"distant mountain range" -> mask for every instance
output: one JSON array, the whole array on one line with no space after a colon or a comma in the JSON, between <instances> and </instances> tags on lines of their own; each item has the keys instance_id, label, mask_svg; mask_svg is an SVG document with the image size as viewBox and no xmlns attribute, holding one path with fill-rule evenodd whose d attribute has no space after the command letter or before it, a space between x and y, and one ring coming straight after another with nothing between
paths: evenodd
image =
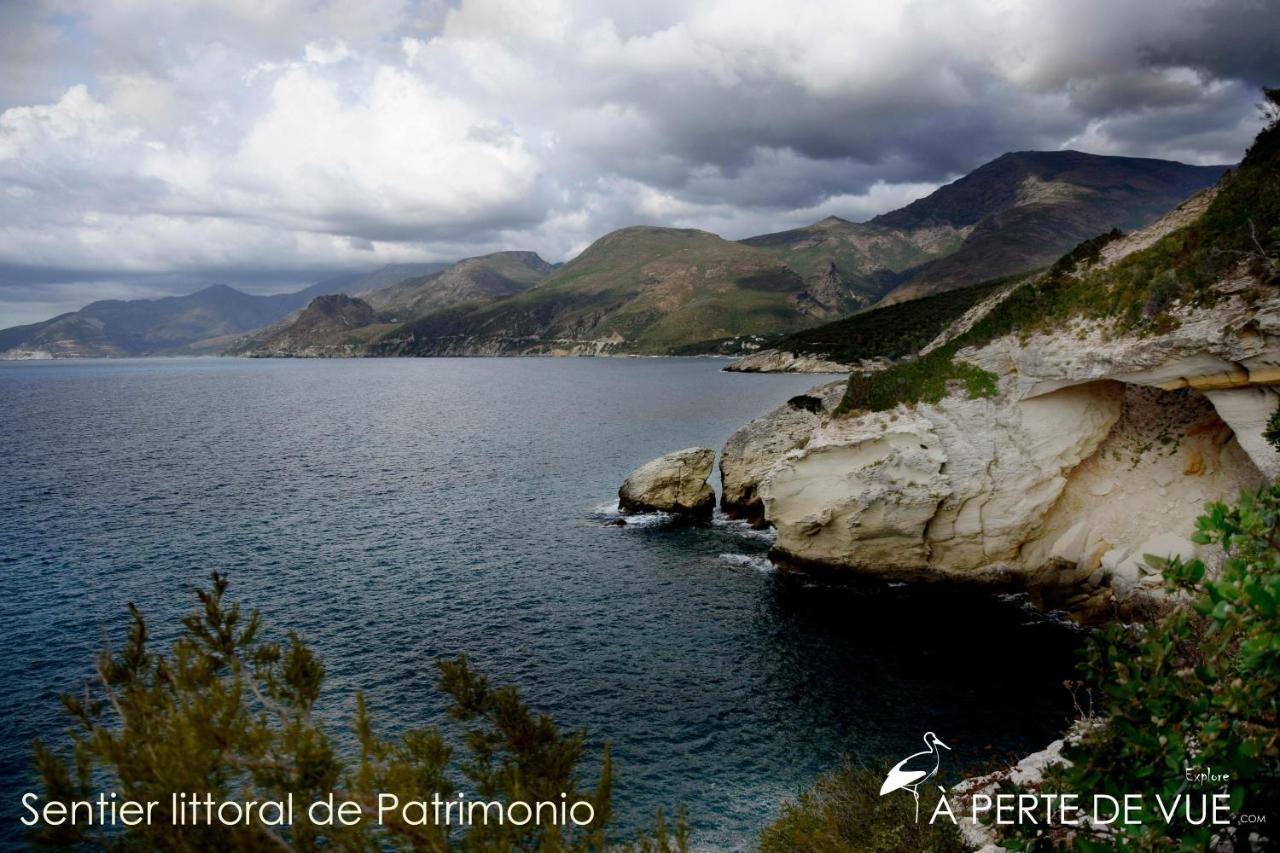
<instances>
[{"instance_id":1,"label":"distant mountain range","mask_svg":"<svg viewBox=\"0 0 1280 853\"><path fill-rule=\"evenodd\" d=\"M329 355L564 354L733 352L844 316L878 302L897 302L1043 266L1088 237L1117 227L1128 230L1146 224L1194 192L1216 182L1226 168L1064 151L1008 153L918 201L862 224L831 217L807 227L733 242L704 231L640 226L607 233L570 262L554 267L532 252L501 252L452 264L400 265L323 281L296 293L255 297L219 284L188 296L154 300L99 302L41 323L0 331L0 357L124 356L224 350L250 355ZM312 298L339 293L355 298L347 303L328 299L303 312Z\"/></svg>"},{"instance_id":2,"label":"distant mountain range","mask_svg":"<svg viewBox=\"0 0 1280 853\"><path fill-rule=\"evenodd\" d=\"M534 253L513 251L466 259L427 274L404 278L389 286L350 289L360 294L358 298L343 297L344 301L328 297L316 297L304 311L294 313L268 327L241 337L225 349L227 354L272 357L302 356L311 357L365 355L380 336L394 332L409 320L466 304L486 304L534 287L556 268Z\"/></svg>"},{"instance_id":3,"label":"distant mountain range","mask_svg":"<svg viewBox=\"0 0 1280 853\"><path fill-rule=\"evenodd\" d=\"M367 290L384 287L408 277L437 271L446 264L402 264L385 267L377 271L331 278L292 293L263 296L247 294L224 284L215 284L188 295L153 299L99 301L43 322L0 330L0 358L49 357L122 357L181 354L196 352L221 352L234 337L278 321L305 306L317 296L353 289Z\"/></svg>"}]
</instances>

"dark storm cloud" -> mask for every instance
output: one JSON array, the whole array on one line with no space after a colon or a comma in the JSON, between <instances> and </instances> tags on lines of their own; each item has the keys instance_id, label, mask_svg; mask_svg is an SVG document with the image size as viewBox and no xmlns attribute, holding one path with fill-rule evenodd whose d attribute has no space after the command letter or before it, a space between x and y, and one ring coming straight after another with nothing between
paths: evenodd
<instances>
[{"instance_id":1,"label":"dark storm cloud","mask_svg":"<svg viewBox=\"0 0 1280 853\"><path fill-rule=\"evenodd\" d=\"M296 0L169 4L74 0L20 0L0 6L0 323L25 320L91 293L179 292L216 279L267 290L310 276L390 262L458 257L506 247L532 248L559 260L611 228L642 222L707 228L734 237L800 225L830 213L862 219L904 203L1006 151L1060 147L1206 163L1234 162L1257 130L1257 87L1280 81L1280 16L1271 2L1112 0L1001 2L816 0L799 5L751 0L627 4L552 0Z\"/></svg>"},{"instance_id":2,"label":"dark storm cloud","mask_svg":"<svg viewBox=\"0 0 1280 853\"><path fill-rule=\"evenodd\" d=\"M1212 78L1240 80L1254 87L1277 85L1277 47L1280 43L1280 9L1273 0L1237 0L1233 2L1206 3L1187 13L1191 23L1184 32L1164 43L1143 44L1142 59L1157 66L1186 66L1201 70Z\"/></svg>"}]
</instances>

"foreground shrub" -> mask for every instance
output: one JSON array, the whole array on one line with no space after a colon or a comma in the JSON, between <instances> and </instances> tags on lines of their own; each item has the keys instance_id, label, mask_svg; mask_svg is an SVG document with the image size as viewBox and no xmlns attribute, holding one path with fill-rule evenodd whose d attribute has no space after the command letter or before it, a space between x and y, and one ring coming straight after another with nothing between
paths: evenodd
<instances>
[{"instance_id":1,"label":"foreground shrub","mask_svg":"<svg viewBox=\"0 0 1280 853\"><path fill-rule=\"evenodd\" d=\"M37 739L34 751L48 801L96 800L98 791L116 792L120 800L160 803L152 823L104 834L99 827L65 824L40 829L32 839L40 844L129 850L400 849L441 851L454 849L572 851L603 850L607 845L612 774L608 748L594 789L582 789L577 768L584 752L585 732L562 733L548 716L531 712L513 688L493 686L462 658L438 662L440 689L453 700L449 715L462 726L467 752L456 761L451 745L437 727L412 728L393 740L376 734L362 696L357 697L354 725L357 754L344 757L316 714L326 673L320 660L293 631L282 644L259 639L260 616L225 600L227 580L215 573L211 590L197 592L200 608L183 619L183 632L168 654L152 650L147 622L132 604L133 624L123 650L101 652L95 677L81 693L62 697L75 724L70 762ZM595 816L587 826L560 825L544 812L544 824L478 823L459 828L457 820L420 826L399 819L377 822L378 795L394 794L400 801L450 799L465 790L467 799L504 802L588 801ZM292 827L273 827L260 820L240 826L175 826L170 796L183 792L210 793L215 801L283 801L291 793L297 803ZM363 817L355 827L311 824L305 806L332 794L336 800L357 802ZM659 811L657 832L637 839L636 848L643 851L685 850L683 812L671 838Z\"/></svg>"},{"instance_id":2,"label":"foreground shrub","mask_svg":"<svg viewBox=\"0 0 1280 853\"><path fill-rule=\"evenodd\" d=\"M1084 670L1101 701L1099 725L1089 727L1080 741L1063 753L1073 764L1053 774L1053 790L1121 795L1141 792L1149 809L1139 826L1117 826L1103 835L1064 829L1046 837L1013 839L1006 843L1023 849L1048 849L1051 844L1070 842L1076 849L1201 850L1256 829L1271 836L1276 832L1274 807L1280 794L1280 628L1280 484L1244 494L1236 504L1211 503L1197 523L1195 542L1220 545L1227 556L1218 578L1210 578L1203 561L1173 559L1163 565L1169 591L1184 597L1166 615L1146 626L1111 625L1089 642ZM1264 815L1266 823L1230 829L1178 821L1166 825L1151 804L1157 793L1169 804L1177 793L1220 789L1222 784L1188 785L1186 769L1211 769L1218 778L1229 776L1230 810Z\"/></svg>"},{"instance_id":3,"label":"foreground shrub","mask_svg":"<svg viewBox=\"0 0 1280 853\"><path fill-rule=\"evenodd\" d=\"M914 800L908 795L880 796L879 789L885 773L881 770L846 764L841 769L827 774L793 803L785 805L781 816L762 832L761 853L796 853L800 851L822 851L826 853L948 853L967 850L955 826L945 818L934 825L927 823L940 795L936 787L924 786L921 791L920 822L916 822Z\"/></svg>"}]
</instances>

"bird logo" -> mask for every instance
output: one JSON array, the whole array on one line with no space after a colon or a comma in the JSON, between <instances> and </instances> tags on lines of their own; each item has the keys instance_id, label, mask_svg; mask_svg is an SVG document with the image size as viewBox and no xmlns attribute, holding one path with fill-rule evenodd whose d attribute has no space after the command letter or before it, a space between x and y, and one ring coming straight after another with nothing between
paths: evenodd
<instances>
[{"instance_id":1,"label":"bird logo","mask_svg":"<svg viewBox=\"0 0 1280 853\"><path fill-rule=\"evenodd\" d=\"M919 819L919 786L936 776L940 763L940 755L938 748L950 750L933 732L925 732L923 739L927 749L913 754L898 762L889 772L880 789L881 797L896 790L908 790L915 800L916 823Z\"/></svg>"}]
</instances>

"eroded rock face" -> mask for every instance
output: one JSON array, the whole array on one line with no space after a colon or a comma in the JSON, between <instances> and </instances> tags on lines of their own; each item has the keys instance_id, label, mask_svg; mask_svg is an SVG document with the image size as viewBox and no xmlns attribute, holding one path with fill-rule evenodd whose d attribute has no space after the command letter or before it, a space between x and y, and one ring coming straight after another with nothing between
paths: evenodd
<instances>
[{"instance_id":1,"label":"eroded rock face","mask_svg":"<svg viewBox=\"0 0 1280 853\"><path fill-rule=\"evenodd\" d=\"M667 454L640 466L626 478L619 491L620 508L625 512L662 511L698 517L710 517L715 507L715 492L707 482L715 462L715 450L694 447Z\"/></svg>"},{"instance_id":2,"label":"eroded rock face","mask_svg":"<svg viewBox=\"0 0 1280 853\"><path fill-rule=\"evenodd\" d=\"M1264 479L1280 476L1280 455L1262 435L1280 400L1280 292L1263 287L1243 269L1214 285L1211 299L1173 306L1161 331L1139 334L1107 321L1079 319L1060 328L1004 336L954 355L997 376L997 393L973 400L957 385L939 402L900 406L890 411L835 417L830 405L804 413L777 409L740 430L726 446L722 462L726 499L734 506L753 507L753 488L765 521L778 529L774 555L778 561L925 580L953 579L1020 586L1037 593L1032 597L1088 615L1162 593L1160 571L1146 557L1207 557L1211 570L1217 554L1188 540L1206 501L1228 499ZM1193 219L1208 201L1200 196L1143 231L1109 244L1099 264L1104 267ZM976 305L921 352L929 352L976 323L1004 297L1005 290ZM766 350L741 369L789 369L783 358Z\"/></svg>"},{"instance_id":3,"label":"eroded rock face","mask_svg":"<svg viewBox=\"0 0 1280 853\"><path fill-rule=\"evenodd\" d=\"M972 400L959 389L939 402L833 419L825 409L816 428L809 417L769 413L746 440L725 447L731 475L744 446L785 448L780 454L757 453L751 471L766 521L778 529L775 557L781 561L925 580L952 579L1019 586L1062 594L1067 607L1082 612L1161 592L1159 569L1146 556L1214 557L1187 539L1206 501L1228 498L1280 472L1280 456L1261 435L1280 398L1280 296L1255 303L1234 297L1229 285L1216 304L1187 311L1178 326L1160 337L1108 337L1083 325L1052 334L1002 338L958 356L998 374L998 395ZM778 423L773 441L764 433L772 421Z\"/></svg>"},{"instance_id":4,"label":"eroded rock face","mask_svg":"<svg viewBox=\"0 0 1280 853\"><path fill-rule=\"evenodd\" d=\"M1280 452L1262 437L1268 422L1280 403L1280 394L1275 386L1255 386L1218 390L1205 390L1205 395L1212 404L1218 415L1233 431L1241 446L1263 475L1270 479L1280 478Z\"/></svg>"},{"instance_id":5,"label":"eroded rock face","mask_svg":"<svg viewBox=\"0 0 1280 853\"><path fill-rule=\"evenodd\" d=\"M802 395L750 422L735 432L725 444L720 459L722 490L722 507L728 515L762 524L764 517L764 508L757 491L761 479L787 452L804 446L825 417L837 406L844 392L845 382L839 381L813 387Z\"/></svg>"},{"instance_id":6,"label":"eroded rock face","mask_svg":"<svg viewBox=\"0 0 1280 853\"><path fill-rule=\"evenodd\" d=\"M767 519L777 528L776 552L796 560L895 574L916 572L928 564L923 530L941 502L951 494L950 479L941 472L947 456L930 420L913 412L874 413L860 418L832 421L816 432L804 449L795 451L774 466L759 485Z\"/></svg>"},{"instance_id":7,"label":"eroded rock face","mask_svg":"<svg viewBox=\"0 0 1280 853\"><path fill-rule=\"evenodd\" d=\"M1263 476L1242 447L1239 439L1205 395L1187 388L1169 391L1126 383L1121 417L1095 452L1070 472L1066 487L1035 534L1025 542L1017 557L1028 569L1047 568L1048 574L1071 579L1092 579L1090 586L1108 586L1121 596L1158 589L1162 581L1159 570L1145 559L1148 554L1160 558L1193 556L1197 551L1188 539L1207 500L1233 497L1241 487L1254 486Z\"/></svg>"},{"instance_id":8,"label":"eroded rock face","mask_svg":"<svg viewBox=\"0 0 1280 853\"><path fill-rule=\"evenodd\" d=\"M789 559L844 566L893 575L988 574L1011 562L1066 486L1066 474L1097 448L1119 416L1122 395L1117 387L1106 384L1070 389L1012 406L995 399L948 398L937 405L875 413L830 422L817 430L803 449L793 452L769 471L760 486L768 519L778 529L777 554Z\"/></svg>"}]
</instances>

